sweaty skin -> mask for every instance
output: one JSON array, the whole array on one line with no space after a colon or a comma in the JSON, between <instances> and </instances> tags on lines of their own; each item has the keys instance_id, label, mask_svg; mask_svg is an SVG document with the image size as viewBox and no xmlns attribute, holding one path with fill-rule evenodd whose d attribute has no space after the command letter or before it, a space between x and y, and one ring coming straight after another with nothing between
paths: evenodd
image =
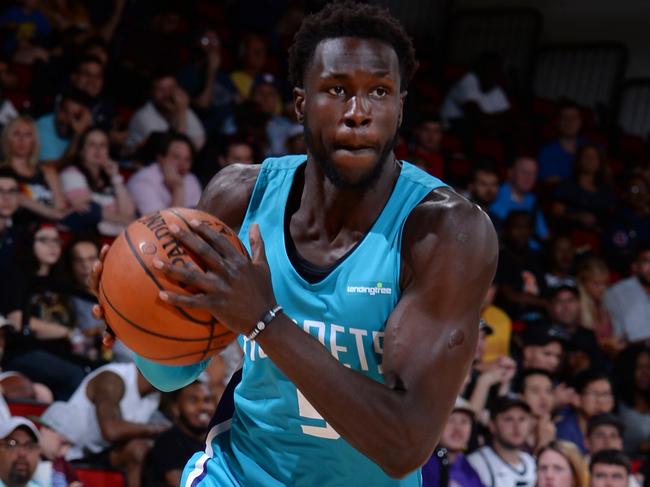
<instances>
[{"instance_id":1,"label":"sweaty skin","mask_svg":"<svg viewBox=\"0 0 650 487\"><path fill-rule=\"evenodd\" d=\"M434 190L410 213L402 236L401 298L385 325L382 384L342 365L314 338L295 325L288 316L281 314L255 339L270 359L290 378L319 413L348 442L379 465L391 477L403 477L423 464L433 451L470 366L477 342L480 307L496 269L498 241L487 214L448 188ZM306 71L304 87L294 89L294 104L298 119L306 121L310 142L304 174L294 180L294 198L288 204L290 234L300 255L317 266L328 266L344 255L367 233L388 200L399 175L400 165L390 149L401 120L405 90L400 86L399 65L394 49L380 41L345 37L321 41ZM202 293L187 297L164 292L160 297L176 305L206 309L236 333L248 334L258 320L276 304L259 228L253 224L250 233L252 260L236 255L224 238L202 225L175 235L206 264L207 275L157 262L170 279L196 286ZM221 170L202 195L199 208L218 217L235 230L242 224L260 166L232 165ZM372 181L364 186L376 164L384 164ZM335 173L344 184L336 186L324 171Z\"/></svg>"}]
</instances>

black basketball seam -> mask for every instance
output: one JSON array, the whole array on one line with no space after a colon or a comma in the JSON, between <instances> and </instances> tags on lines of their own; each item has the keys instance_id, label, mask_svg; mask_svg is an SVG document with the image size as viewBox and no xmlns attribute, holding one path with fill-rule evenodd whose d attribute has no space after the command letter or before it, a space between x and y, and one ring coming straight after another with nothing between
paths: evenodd
<instances>
[{"instance_id":1,"label":"black basketball seam","mask_svg":"<svg viewBox=\"0 0 650 487\"><path fill-rule=\"evenodd\" d=\"M132 253L142 268L158 288L160 290L165 290L164 288L146 265L134 247L129 236L128 231L125 230L124 233L125 239ZM182 315L190 321L196 324L206 325L210 325L210 320L206 321L197 319L188 314L182 307L178 306L174 306Z\"/></svg>"},{"instance_id":2,"label":"black basketball seam","mask_svg":"<svg viewBox=\"0 0 650 487\"><path fill-rule=\"evenodd\" d=\"M144 333L160 338L171 340L187 342L198 342L207 340L209 338L193 338L169 336L161 334L143 327L134 322L122 314L112 303L105 291L103 284L100 281L100 291L109 307L121 318L135 328ZM226 328L225 331L215 336L214 338L218 338L231 332ZM200 353L199 351L192 353ZM112 327L114 331L116 329Z\"/></svg>"}]
</instances>

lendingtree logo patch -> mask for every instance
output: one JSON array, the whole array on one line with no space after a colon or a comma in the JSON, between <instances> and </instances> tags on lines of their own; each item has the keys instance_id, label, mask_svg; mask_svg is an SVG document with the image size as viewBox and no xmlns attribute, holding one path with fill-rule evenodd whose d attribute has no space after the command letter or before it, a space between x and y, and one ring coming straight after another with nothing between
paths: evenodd
<instances>
[{"instance_id":1,"label":"lendingtree logo patch","mask_svg":"<svg viewBox=\"0 0 650 487\"><path fill-rule=\"evenodd\" d=\"M378 295L392 295L392 283L388 283L380 281L375 282L351 283L347 285L346 291L348 294L377 296Z\"/></svg>"}]
</instances>

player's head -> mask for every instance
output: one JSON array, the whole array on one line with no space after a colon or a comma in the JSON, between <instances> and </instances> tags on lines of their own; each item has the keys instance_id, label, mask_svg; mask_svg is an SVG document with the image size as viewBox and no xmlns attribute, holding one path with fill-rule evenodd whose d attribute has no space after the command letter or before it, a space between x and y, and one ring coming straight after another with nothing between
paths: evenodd
<instances>
[{"instance_id":1,"label":"player's head","mask_svg":"<svg viewBox=\"0 0 650 487\"><path fill-rule=\"evenodd\" d=\"M590 487L625 487L628 485L631 468L630 460L625 453L619 450L603 450L593 455L591 459L590 466L590 475L591 473Z\"/></svg>"},{"instance_id":2,"label":"player's head","mask_svg":"<svg viewBox=\"0 0 650 487\"><path fill-rule=\"evenodd\" d=\"M530 432L532 425L530 408L526 402L519 398L506 396L496 400L491 410L490 430L493 436L494 442L499 444L502 448L510 450L516 450L521 448L524 444Z\"/></svg>"},{"instance_id":3,"label":"player's head","mask_svg":"<svg viewBox=\"0 0 650 487\"><path fill-rule=\"evenodd\" d=\"M303 122L308 152L331 182L339 188L360 189L369 187L378 179L384 163L391 154L402 118L402 110L407 86L417 67L412 43L401 25L388 11L376 6L346 2L328 4L321 12L306 18L296 35L289 54L289 75L294 88L294 105L298 119Z\"/></svg>"},{"instance_id":4,"label":"player's head","mask_svg":"<svg viewBox=\"0 0 650 487\"><path fill-rule=\"evenodd\" d=\"M187 430L193 434L203 434L208 431L209 424L216 407L216 398L211 392L207 384L200 381L196 381L179 390L175 395L175 400L172 406L172 411L180 427Z\"/></svg>"}]
</instances>

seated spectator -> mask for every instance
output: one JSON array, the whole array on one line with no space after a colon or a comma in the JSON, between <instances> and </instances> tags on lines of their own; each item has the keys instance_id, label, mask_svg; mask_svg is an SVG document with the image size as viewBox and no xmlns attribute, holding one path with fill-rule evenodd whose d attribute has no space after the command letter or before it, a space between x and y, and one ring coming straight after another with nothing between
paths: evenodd
<instances>
[{"instance_id":1,"label":"seated spectator","mask_svg":"<svg viewBox=\"0 0 650 487\"><path fill-rule=\"evenodd\" d=\"M586 369L606 367L608 360L600 348L595 335L593 331L580 325L580 302L577 288L569 286L562 286L552 290L549 295L548 315L552 324L562 327L568 335L566 360L568 368L573 376Z\"/></svg>"},{"instance_id":2,"label":"seated spectator","mask_svg":"<svg viewBox=\"0 0 650 487\"><path fill-rule=\"evenodd\" d=\"M139 487L141 483L141 474L144 459L152 444L152 439L167 429L168 425L154 424L147 424L160 403L160 395L138 370L134 363L112 364L101 367L86 377L69 400L69 405L77 410L75 421L77 442L69 451L65 459L109 467L125 469L128 487Z\"/></svg>"},{"instance_id":3,"label":"seated spectator","mask_svg":"<svg viewBox=\"0 0 650 487\"><path fill-rule=\"evenodd\" d=\"M547 259L548 263L547 271L545 274L545 282L548 289L566 286L573 287L577 285L576 279L574 271L575 248L569 236L560 233L549 240L548 245Z\"/></svg>"},{"instance_id":4,"label":"seated spectator","mask_svg":"<svg viewBox=\"0 0 650 487\"><path fill-rule=\"evenodd\" d=\"M258 75L262 74L267 62L267 44L263 37L256 34L249 34L244 37L241 47L240 56L241 68L232 72L231 77L232 82L238 91L240 99L244 100L249 98L252 92L252 88L255 80Z\"/></svg>"},{"instance_id":5,"label":"seated spectator","mask_svg":"<svg viewBox=\"0 0 650 487\"><path fill-rule=\"evenodd\" d=\"M605 449L623 450L623 433L625 429L625 425L615 414L605 413L591 417L587 424L587 435L585 439L585 444L587 447L589 455L592 456L598 452Z\"/></svg>"},{"instance_id":6,"label":"seated spectator","mask_svg":"<svg viewBox=\"0 0 650 487\"><path fill-rule=\"evenodd\" d=\"M615 363L614 372L617 388L617 396L619 400L618 409L619 415L625 426L624 439L625 450L629 453L635 455L640 454L645 455L650 452L650 348L640 345L633 345L622 351L618 356Z\"/></svg>"},{"instance_id":7,"label":"seated spectator","mask_svg":"<svg viewBox=\"0 0 650 487\"><path fill-rule=\"evenodd\" d=\"M60 402L55 402L48 407L41 417L36 420L40 427L40 434L41 459L33 478L44 486L63 487L83 487L73 466L65 460L65 456L73 444L77 441L74 436L75 428L74 423L77 411L66 403Z\"/></svg>"},{"instance_id":8,"label":"seated spectator","mask_svg":"<svg viewBox=\"0 0 650 487\"><path fill-rule=\"evenodd\" d=\"M424 169L429 173L439 178L444 178L447 172L447 156L442 149L443 127L441 119L436 115L426 115L421 117L414 131L414 139L411 143L398 145L395 149L395 154L398 159L410 161L417 158L425 162Z\"/></svg>"},{"instance_id":9,"label":"seated spectator","mask_svg":"<svg viewBox=\"0 0 650 487\"><path fill-rule=\"evenodd\" d=\"M201 148L205 141L205 132L197 116L189 106L189 98L183 89L179 87L174 77L167 73L161 73L154 77L152 81L151 96L150 100L134 114L129 123L127 136L124 145L127 153L131 154L154 132L163 132L172 131L186 135L197 149Z\"/></svg>"},{"instance_id":10,"label":"seated spectator","mask_svg":"<svg viewBox=\"0 0 650 487\"><path fill-rule=\"evenodd\" d=\"M93 202L101 207L102 219L96 227L101 235L113 237L118 235L135 217L135 206L125 184L117 163L109 158L109 139L107 134L103 129L95 127L87 129L80 137L78 147L76 152L70 155L69 161L60 174L61 187L67 201L68 206L77 211L85 212Z\"/></svg>"},{"instance_id":11,"label":"seated spectator","mask_svg":"<svg viewBox=\"0 0 650 487\"><path fill-rule=\"evenodd\" d=\"M31 402L38 402L44 404L48 404L53 402L53 393L43 384L34 382L22 373L11 371L0 373L0 390L3 398L10 402L15 401L20 402L24 401ZM13 324L9 321L5 319L2 323L3 332L10 327L13 328ZM2 349L5 349L3 344Z\"/></svg>"},{"instance_id":12,"label":"seated spectator","mask_svg":"<svg viewBox=\"0 0 650 487\"><path fill-rule=\"evenodd\" d=\"M237 89L231 80L228 72L223 69L221 40L213 29L204 29L198 33L194 41L190 55L190 62L182 68L178 76L179 83L189 95L196 110L208 134L217 133L221 131L225 120L233 115L233 106L241 100Z\"/></svg>"},{"instance_id":13,"label":"seated spectator","mask_svg":"<svg viewBox=\"0 0 650 487\"><path fill-rule=\"evenodd\" d=\"M58 97L54 112L44 115L37 120L36 126L40 143L40 152L38 157L42 164L55 163L62 158L70 146L74 147L78 141L78 137L92 124L92 99L87 93L71 87Z\"/></svg>"},{"instance_id":14,"label":"seated spectator","mask_svg":"<svg viewBox=\"0 0 650 487\"><path fill-rule=\"evenodd\" d=\"M148 166L137 171L129 180L127 185L138 211L142 215L170 207L192 207L196 206L201 195L201 188L196 176L190 172L194 156L192 143L186 135L169 133L161 142L156 155L156 160Z\"/></svg>"},{"instance_id":15,"label":"seated spectator","mask_svg":"<svg viewBox=\"0 0 650 487\"><path fill-rule=\"evenodd\" d=\"M573 171L573 164L576 153L583 141L579 134L582 127L582 115L578 105L569 101L564 101L559 108L557 123L557 127L559 134L557 139L542 146L538 154L539 168L539 180L546 184L555 184L569 179Z\"/></svg>"},{"instance_id":16,"label":"seated spectator","mask_svg":"<svg viewBox=\"0 0 650 487\"><path fill-rule=\"evenodd\" d=\"M510 397L503 397L496 402L491 411L490 430L493 436L491 445L481 447L466 458L479 476L484 485L491 487L533 487L536 481L535 462L533 457L522 450L530 432L531 424L531 415L529 406L523 400Z\"/></svg>"},{"instance_id":17,"label":"seated spectator","mask_svg":"<svg viewBox=\"0 0 650 487\"><path fill-rule=\"evenodd\" d=\"M474 156L473 141L478 134L487 134L492 135L501 134L509 125L509 119L510 104L504 90L499 84L502 68L502 59L497 53L484 52L475 61L472 70L455 83L450 89L442 104L441 115L444 121L460 134L465 150L470 156Z\"/></svg>"},{"instance_id":18,"label":"seated spectator","mask_svg":"<svg viewBox=\"0 0 650 487\"><path fill-rule=\"evenodd\" d=\"M486 487L463 454L467 450L472 430L474 414L471 406L462 399L458 398L443 430L438 447L434 451L431 457L422 468L422 487L447 487L451 485L457 485L465 487Z\"/></svg>"},{"instance_id":19,"label":"seated spectator","mask_svg":"<svg viewBox=\"0 0 650 487\"><path fill-rule=\"evenodd\" d=\"M587 467L580 452L573 443L562 441L552 441L540 449L537 454L537 485L540 487L586 487L586 481L588 477Z\"/></svg>"},{"instance_id":20,"label":"seated spectator","mask_svg":"<svg viewBox=\"0 0 650 487\"><path fill-rule=\"evenodd\" d=\"M31 230L22 246L24 252L12 272L13 280L1 283L0 292L6 293L6 313L18 332L8 335L8 345L2 360L5 369L21 372L34 381L43 383L49 387L57 400L66 400L85 376L85 369L72 354L71 342L79 331L75 328L76 320L64 283L60 276L61 239L56 228L50 225L41 225Z\"/></svg>"},{"instance_id":21,"label":"seated spectator","mask_svg":"<svg viewBox=\"0 0 650 487\"><path fill-rule=\"evenodd\" d=\"M514 389L528 405L530 407L532 419L532 425L530 434L526 441L526 446L525 450L532 454L545 445L555 439L556 433L555 425L552 418L552 414L554 409L554 389L553 379L550 373L544 370L538 369L526 369L520 374Z\"/></svg>"},{"instance_id":22,"label":"seated spectator","mask_svg":"<svg viewBox=\"0 0 650 487\"><path fill-rule=\"evenodd\" d=\"M268 146L265 151L265 156L278 156L288 154L287 139L298 129L303 128L282 114L283 105L278 84L278 80L272 75L268 74L258 75L253 85L251 93L251 98L258 106L262 113L268 116L268 120L266 124L266 130Z\"/></svg>"},{"instance_id":23,"label":"seated spectator","mask_svg":"<svg viewBox=\"0 0 650 487\"><path fill-rule=\"evenodd\" d=\"M586 144L581 146L576 155L572 176L557 186L551 209L551 213L556 220L559 228L568 231L577 227L596 232L603 231L602 223L611 215L616 201L608 166L604 153L597 145Z\"/></svg>"},{"instance_id":24,"label":"seated spectator","mask_svg":"<svg viewBox=\"0 0 650 487\"><path fill-rule=\"evenodd\" d=\"M101 59L97 57L89 55L84 55L78 59L74 68L70 76L71 85L75 88L85 93L90 97L91 105L92 125L96 127L100 127L106 131L110 131L113 127L113 120L116 115L116 109L113 101L103 95L105 66Z\"/></svg>"},{"instance_id":25,"label":"seated spectator","mask_svg":"<svg viewBox=\"0 0 650 487\"><path fill-rule=\"evenodd\" d=\"M612 412L614 405L614 397L610 381L607 375L589 370L577 375L574 384L575 393L571 408L565 411L556 423L557 431L557 438L573 442L584 455L588 452L585 442L588 420L595 415Z\"/></svg>"},{"instance_id":26,"label":"seated spectator","mask_svg":"<svg viewBox=\"0 0 650 487\"><path fill-rule=\"evenodd\" d=\"M19 195L20 191L18 183L18 177L13 169L4 166L0 168L0 275L6 276L9 269L15 260L18 239L17 228L13 223L12 219L19 206ZM0 310L3 306L0 302Z\"/></svg>"},{"instance_id":27,"label":"seated spectator","mask_svg":"<svg viewBox=\"0 0 650 487\"><path fill-rule=\"evenodd\" d=\"M522 369L538 369L543 370L552 375L556 374L560 367L563 355L564 349L568 340L568 336L565 330L557 326L540 323L531 323L526 328L523 335L522 364Z\"/></svg>"},{"instance_id":28,"label":"seated spectator","mask_svg":"<svg viewBox=\"0 0 650 487\"><path fill-rule=\"evenodd\" d=\"M610 277L609 269L605 261L597 257L589 257L581 262L577 269L578 286L580 298L580 322L582 326L593 331L600 345L604 350L613 354L622 348L622 341L615 336L610 316L604 304L604 300Z\"/></svg>"},{"instance_id":29,"label":"seated spectator","mask_svg":"<svg viewBox=\"0 0 650 487\"><path fill-rule=\"evenodd\" d=\"M650 241L650 183L642 175L637 173L630 177L626 182L621 196L603 239L608 262L620 273L626 274L633 259L633 251L638 242L646 240Z\"/></svg>"},{"instance_id":30,"label":"seated spectator","mask_svg":"<svg viewBox=\"0 0 650 487\"><path fill-rule=\"evenodd\" d=\"M52 34L52 26L40 7L39 2L31 0L20 0L17 4L6 9L0 16L0 26L9 33L4 44L4 53L12 57L16 63L30 65L38 60L47 61L49 56L48 52L42 47L43 42Z\"/></svg>"},{"instance_id":31,"label":"seated spectator","mask_svg":"<svg viewBox=\"0 0 650 487\"><path fill-rule=\"evenodd\" d=\"M508 172L508 180L500 186L496 199L490 207L492 213L502 225L512 211L523 211L529 213L533 222L533 233L536 240L545 240L549 234L544 217L537 206L537 198L533 192L537 181L537 162L532 157L518 157ZM531 240L532 247L536 249L540 246Z\"/></svg>"},{"instance_id":32,"label":"seated spectator","mask_svg":"<svg viewBox=\"0 0 650 487\"><path fill-rule=\"evenodd\" d=\"M490 209L491 206L496 200L499 188L499 179L497 171L492 165L486 163L478 165L473 169L468 186L469 195L468 196L471 201L479 206L488 214L495 225L501 222L493 216Z\"/></svg>"},{"instance_id":33,"label":"seated spectator","mask_svg":"<svg viewBox=\"0 0 650 487\"><path fill-rule=\"evenodd\" d=\"M631 474L631 464L629 459L626 454L619 450L601 450L592 457L590 463L590 482L589 487L627 487L629 484L629 478Z\"/></svg>"},{"instance_id":34,"label":"seated spectator","mask_svg":"<svg viewBox=\"0 0 650 487\"><path fill-rule=\"evenodd\" d=\"M632 276L617 283L607 290L604 300L605 306L611 317L615 335L628 343L632 343L650 339L650 328L647 323L650 315L650 241L638 243L632 268L633 274Z\"/></svg>"},{"instance_id":35,"label":"seated spectator","mask_svg":"<svg viewBox=\"0 0 650 487\"><path fill-rule=\"evenodd\" d=\"M180 485L182 472L188 460L198 451L204 450L206 437L211 419L216 409L217 398L212 395L207 383L196 381L173 393L173 402L171 408L173 416L173 426L158 437L149 453L146 463L144 487L175 487Z\"/></svg>"},{"instance_id":36,"label":"seated spectator","mask_svg":"<svg viewBox=\"0 0 650 487\"><path fill-rule=\"evenodd\" d=\"M514 320L534 321L541 319L547 304L544 298L545 286L543 268L543 262L539 253L529 247L529 243L532 233L532 225L530 213L520 211L513 211L508 216L505 222L499 259L495 281L498 290L497 303Z\"/></svg>"},{"instance_id":37,"label":"seated spectator","mask_svg":"<svg viewBox=\"0 0 650 487\"><path fill-rule=\"evenodd\" d=\"M206 187L210 181L220 170L229 165L236 164L252 164L259 159L258 151L249 138L237 134L230 136L225 136L218 140L217 139L209 140L199 154L197 160L192 169L193 173L197 175L202 187Z\"/></svg>"},{"instance_id":38,"label":"seated spectator","mask_svg":"<svg viewBox=\"0 0 650 487\"><path fill-rule=\"evenodd\" d=\"M0 485L8 487L44 487L32 479L38 465L41 450L39 446L40 434L35 425L25 417L13 417L0 423Z\"/></svg>"}]
</instances>

